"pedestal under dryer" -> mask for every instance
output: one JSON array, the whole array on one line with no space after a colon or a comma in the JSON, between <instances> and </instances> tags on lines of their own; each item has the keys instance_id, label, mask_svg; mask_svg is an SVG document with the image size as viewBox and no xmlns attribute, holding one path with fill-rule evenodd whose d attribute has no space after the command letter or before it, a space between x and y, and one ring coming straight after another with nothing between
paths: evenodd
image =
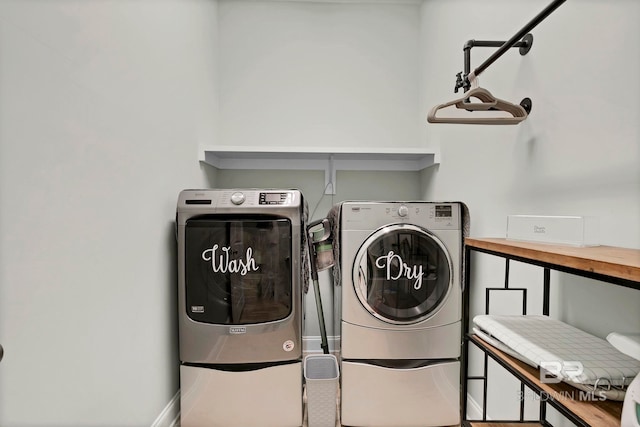
<instances>
[{"instance_id":1,"label":"pedestal under dryer","mask_svg":"<svg viewBox=\"0 0 640 427\"><path fill-rule=\"evenodd\" d=\"M409 202L343 202L340 215L341 328L341 418L344 425L373 427L430 426L454 425L459 423L461 326L462 302L461 275L462 240L461 205L456 203Z\"/></svg>"},{"instance_id":2,"label":"pedestal under dryer","mask_svg":"<svg viewBox=\"0 0 640 427\"><path fill-rule=\"evenodd\" d=\"M181 427L210 426L238 427L262 425L278 427L302 425L302 323L303 319L302 280L302 234L304 230L304 204L301 193L296 190L234 189L230 190L186 190L180 193L177 208L179 328L181 401Z\"/></svg>"}]
</instances>

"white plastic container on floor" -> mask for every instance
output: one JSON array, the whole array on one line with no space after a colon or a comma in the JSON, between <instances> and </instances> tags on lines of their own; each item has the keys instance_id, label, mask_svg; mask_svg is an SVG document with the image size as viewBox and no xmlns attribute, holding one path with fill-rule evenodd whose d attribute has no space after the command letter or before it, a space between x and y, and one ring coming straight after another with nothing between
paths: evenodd
<instances>
[{"instance_id":1,"label":"white plastic container on floor","mask_svg":"<svg viewBox=\"0 0 640 427\"><path fill-rule=\"evenodd\" d=\"M321 355L310 355L305 358L304 363L304 375L306 384L307 402L308 427L336 427L337 403L337 394L339 375L339 370L337 360L335 355L323 354Z\"/></svg>"}]
</instances>

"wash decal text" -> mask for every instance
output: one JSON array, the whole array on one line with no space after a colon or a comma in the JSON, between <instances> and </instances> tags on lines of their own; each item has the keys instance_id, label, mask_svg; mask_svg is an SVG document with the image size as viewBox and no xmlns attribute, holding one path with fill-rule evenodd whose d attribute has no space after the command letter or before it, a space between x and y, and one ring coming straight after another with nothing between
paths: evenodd
<instances>
[{"instance_id":1,"label":"wash decal text","mask_svg":"<svg viewBox=\"0 0 640 427\"><path fill-rule=\"evenodd\" d=\"M212 270L216 273L225 273L240 274L242 277L251 272L259 271L255 258L253 258L253 249L250 247L246 248L245 258L232 258L232 252L231 247L227 246L220 247L218 244L214 244L211 249L207 249L202 252L202 258L203 260L211 263Z\"/></svg>"}]
</instances>

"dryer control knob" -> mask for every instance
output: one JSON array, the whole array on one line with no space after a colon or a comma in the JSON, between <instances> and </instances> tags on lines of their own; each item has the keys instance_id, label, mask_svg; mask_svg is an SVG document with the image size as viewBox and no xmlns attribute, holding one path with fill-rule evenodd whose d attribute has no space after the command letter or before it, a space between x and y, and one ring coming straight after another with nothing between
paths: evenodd
<instances>
[{"instance_id":1,"label":"dryer control knob","mask_svg":"<svg viewBox=\"0 0 640 427\"><path fill-rule=\"evenodd\" d=\"M231 195L231 202L236 205L241 205L245 200L245 195L241 192L236 192Z\"/></svg>"},{"instance_id":2,"label":"dryer control knob","mask_svg":"<svg viewBox=\"0 0 640 427\"><path fill-rule=\"evenodd\" d=\"M407 206L403 205L401 205L398 209L398 215L401 217L406 217L409 211Z\"/></svg>"}]
</instances>

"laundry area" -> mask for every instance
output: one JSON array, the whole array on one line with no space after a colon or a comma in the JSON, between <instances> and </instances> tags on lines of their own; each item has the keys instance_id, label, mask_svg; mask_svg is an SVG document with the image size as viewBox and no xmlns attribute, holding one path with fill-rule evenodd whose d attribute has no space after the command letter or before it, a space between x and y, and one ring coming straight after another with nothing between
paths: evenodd
<instances>
[{"instance_id":1,"label":"laundry area","mask_svg":"<svg viewBox=\"0 0 640 427\"><path fill-rule=\"evenodd\" d=\"M639 1L552 0L54 0L44 1L2 0L0 14L0 426L7 427L342 427L640 426L640 103Z\"/></svg>"}]
</instances>

